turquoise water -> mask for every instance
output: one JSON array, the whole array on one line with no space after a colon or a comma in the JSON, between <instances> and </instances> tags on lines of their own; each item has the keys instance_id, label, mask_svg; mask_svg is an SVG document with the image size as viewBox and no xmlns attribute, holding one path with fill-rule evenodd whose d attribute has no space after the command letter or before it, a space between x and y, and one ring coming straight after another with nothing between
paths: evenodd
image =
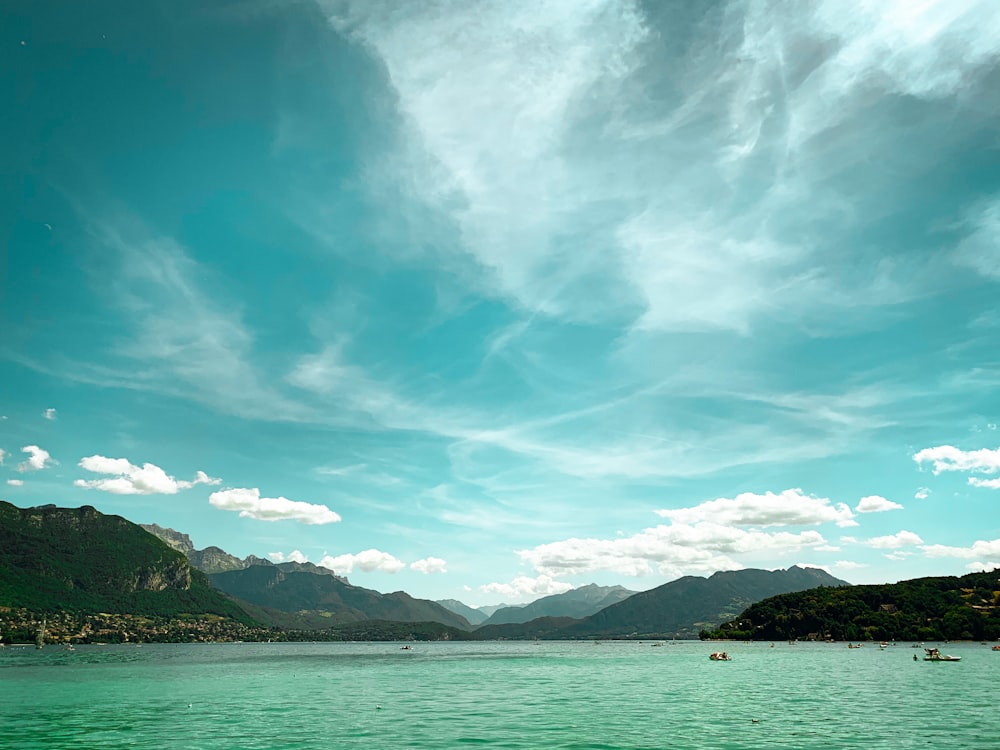
<instances>
[{"instance_id":1,"label":"turquoise water","mask_svg":"<svg viewBox=\"0 0 1000 750\"><path fill-rule=\"evenodd\" d=\"M56 647L0 649L0 748L155 748L203 750L349 748L629 748L709 749L714 748L1000 748L1000 714L996 707L1000 655L980 644L947 644L941 651L962 656L961 663L913 662L912 655L924 653L905 644L848 650L845 644L724 644L734 661L710 662L711 644L602 642L519 643L415 643L410 651L390 643L340 644L245 644L78 646L73 653Z\"/></svg>"}]
</instances>

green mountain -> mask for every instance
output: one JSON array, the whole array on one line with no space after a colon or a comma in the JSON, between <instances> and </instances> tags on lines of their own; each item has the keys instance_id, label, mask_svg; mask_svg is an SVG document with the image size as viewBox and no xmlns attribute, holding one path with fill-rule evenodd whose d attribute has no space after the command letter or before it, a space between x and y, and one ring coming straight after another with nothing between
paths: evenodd
<instances>
[{"instance_id":1,"label":"green mountain","mask_svg":"<svg viewBox=\"0 0 1000 750\"><path fill-rule=\"evenodd\" d=\"M166 617L181 615L215 615L248 623L252 620L237 604L212 588L204 574L191 568L185 556L123 517L103 514L91 507L59 508L53 505L22 509L0 500L0 606L39 613L58 612L96 612L151 615Z\"/></svg>"},{"instance_id":2,"label":"green mountain","mask_svg":"<svg viewBox=\"0 0 1000 750\"><path fill-rule=\"evenodd\" d=\"M437 600L436 603L455 613L464 617L471 625L476 626L482 623L487 619L488 615L478 609L469 606L458 600L452 599Z\"/></svg>"},{"instance_id":3,"label":"green mountain","mask_svg":"<svg viewBox=\"0 0 1000 750\"><path fill-rule=\"evenodd\" d=\"M737 617L706 633L707 637L768 640L807 638L843 640L899 640L928 641L957 639L968 640L994 640L1000 638L1000 574L994 572L974 573L959 577L927 577L890 584L811 589L765 599L750 606Z\"/></svg>"},{"instance_id":4,"label":"green mountain","mask_svg":"<svg viewBox=\"0 0 1000 750\"><path fill-rule=\"evenodd\" d=\"M696 637L703 628L712 627L730 619L754 602L778 594L822 586L844 586L849 584L818 569L793 566L785 570L770 571L754 569L718 572L707 578L686 576L648 591L639 593L619 603L606 608L568 629L566 635L616 636L629 635L689 638Z\"/></svg>"},{"instance_id":5,"label":"green mountain","mask_svg":"<svg viewBox=\"0 0 1000 750\"><path fill-rule=\"evenodd\" d=\"M469 631L472 627L465 618L432 601L416 599L402 591L385 594L351 585L330 571L322 573L313 572L296 563L276 565L260 560L255 564L241 570L212 574L210 578L212 585L231 596L254 605L287 613L304 613L325 618L326 626L372 619L408 622L434 622Z\"/></svg>"},{"instance_id":6,"label":"green mountain","mask_svg":"<svg viewBox=\"0 0 1000 750\"><path fill-rule=\"evenodd\" d=\"M636 593L621 586L613 586L607 587L590 584L566 592L541 598L527 605L505 607L497 610L482 623L483 626L513 623L525 623L541 617L568 617L578 619L594 614L605 608L628 598Z\"/></svg>"},{"instance_id":7,"label":"green mountain","mask_svg":"<svg viewBox=\"0 0 1000 750\"><path fill-rule=\"evenodd\" d=\"M561 624L546 618L521 624L494 625L487 631L481 627L476 632L477 637L508 638L599 638L608 637L661 638L666 637L695 638L702 629L714 627L732 618L752 603L776 594L822 586L846 586L850 585L818 569L794 566L786 570L769 571L753 569L719 572L707 578L687 576L613 604L588 617Z\"/></svg>"}]
</instances>

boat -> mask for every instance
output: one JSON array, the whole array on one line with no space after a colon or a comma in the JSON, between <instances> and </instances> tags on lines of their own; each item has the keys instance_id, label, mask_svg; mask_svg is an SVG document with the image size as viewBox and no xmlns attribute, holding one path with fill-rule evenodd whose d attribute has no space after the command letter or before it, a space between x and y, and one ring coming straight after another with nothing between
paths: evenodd
<instances>
[{"instance_id":1,"label":"boat","mask_svg":"<svg viewBox=\"0 0 1000 750\"><path fill-rule=\"evenodd\" d=\"M994 651L1000 651L1000 645L994 645L991 650Z\"/></svg>"},{"instance_id":2,"label":"boat","mask_svg":"<svg viewBox=\"0 0 1000 750\"><path fill-rule=\"evenodd\" d=\"M710 659L714 661L730 661L731 657L725 652L714 652L710 655Z\"/></svg>"},{"instance_id":3,"label":"boat","mask_svg":"<svg viewBox=\"0 0 1000 750\"><path fill-rule=\"evenodd\" d=\"M944 655L940 653L939 649L935 648L925 648L925 654L924 661L941 661L956 662L961 660L961 657L949 655Z\"/></svg>"}]
</instances>

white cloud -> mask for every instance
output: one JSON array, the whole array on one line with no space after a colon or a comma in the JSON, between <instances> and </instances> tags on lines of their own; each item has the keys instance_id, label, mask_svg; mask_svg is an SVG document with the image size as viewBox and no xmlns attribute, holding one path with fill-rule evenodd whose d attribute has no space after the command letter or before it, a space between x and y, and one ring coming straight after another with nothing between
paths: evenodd
<instances>
[{"instance_id":1,"label":"white cloud","mask_svg":"<svg viewBox=\"0 0 1000 750\"><path fill-rule=\"evenodd\" d=\"M839 560L834 563L833 567L845 570L850 570L861 569L869 566L867 564L844 560Z\"/></svg>"},{"instance_id":2,"label":"white cloud","mask_svg":"<svg viewBox=\"0 0 1000 750\"><path fill-rule=\"evenodd\" d=\"M655 568L661 574L674 576L694 572L709 573L721 570L733 570L745 567L730 556L765 551L781 554L826 544L820 532L810 530L797 533L748 530L706 522L690 524L675 523L647 529L633 536L613 539L574 538L516 551L519 556L534 567L537 572L554 576L597 571L609 571L625 575L637 576L649 574Z\"/></svg>"},{"instance_id":3,"label":"white cloud","mask_svg":"<svg viewBox=\"0 0 1000 750\"><path fill-rule=\"evenodd\" d=\"M88 480L79 479L74 481L75 486L103 491L115 494L130 495L175 494L199 484L216 485L221 483L220 479L210 477L202 471L197 471L194 479L190 481L176 479L154 464L145 463L140 467L123 458L109 458L98 455L81 458L78 464L81 468L94 473L112 475L111 478Z\"/></svg>"},{"instance_id":4,"label":"white cloud","mask_svg":"<svg viewBox=\"0 0 1000 750\"><path fill-rule=\"evenodd\" d=\"M864 513L883 512L898 509L903 509L902 505L888 500L885 498L877 495L862 497L855 509L859 513Z\"/></svg>"},{"instance_id":5,"label":"white cloud","mask_svg":"<svg viewBox=\"0 0 1000 750\"><path fill-rule=\"evenodd\" d=\"M989 563L981 561L976 561L966 565L966 568L972 572L991 572L996 570L1000 570L1000 562Z\"/></svg>"},{"instance_id":6,"label":"white cloud","mask_svg":"<svg viewBox=\"0 0 1000 750\"><path fill-rule=\"evenodd\" d=\"M925 545L921 547L927 557L979 558L994 562L1000 562L1000 538L990 541L978 540L970 547L956 547L937 544L933 545Z\"/></svg>"},{"instance_id":7,"label":"white cloud","mask_svg":"<svg viewBox=\"0 0 1000 750\"><path fill-rule=\"evenodd\" d=\"M841 527L857 525L850 508L845 504L831 505L830 499L804 495L800 489L789 489L779 493L767 492L762 495L748 492L739 494L734 498L721 498L705 502L697 506L671 510L656 510L657 514L678 523L691 523L707 521L723 525L783 526L796 525L815 525L834 521Z\"/></svg>"},{"instance_id":8,"label":"white cloud","mask_svg":"<svg viewBox=\"0 0 1000 750\"><path fill-rule=\"evenodd\" d=\"M32 471L41 470L54 464L49 453L38 446L35 445L23 446L21 450L24 453L29 454L29 458L17 466L16 470L22 473Z\"/></svg>"},{"instance_id":9,"label":"white cloud","mask_svg":"<svg viewBox=\"0 0 1000 750\"><path fill-rule=\"evenodd\" d=\"M906 546L920 545L924 542L918 535L909 531L903 530L893 535L881 536L868 539L865 543L869 546L878 549L895 549Z\"/></svg>"},{"instance_id":10,"label":"white cloud","mask_svg":"<svg viewBox=\"0 0 1000 750\"><path fill-rule=\"evenodd\" d=\"M272 552L268 553L268 556L273 562L278 563L289 561L291 562L302 563L308 562L308 558L299 550L294 550L286 555L281 552Z\"/></svg>"},{"instance_id":11,"label":"white cloud","mask_svg":"<svg viewBox=\"0 0 1000 750\"><path fill-rule=\"evenodd\" d=\"M990 479L982 479L975 477L968 477L968 484L975 487L994 489L1000 489L1000 478Z\"/></svg>"},{"instance_id":12,"label":"white cloud","mask_svg":"<svg viewBox=\"0 0 1000 750\"><path fill-rule=\"evenodd\" d=\"M446 565L446 561L440 558L434 557L430 557L416 561L410 564L410 569L426 574L435 573L443 573L447 572Z\"/></svg>"},{"instance_id":13,"label":"white cloud","mask_svg":"<svg viewBox=\"0 0 1000 750\"><path fill-rule=\"evenodd\" d=\"M57 410L54 408L47 408L43 413L43 417L47 420L53 420L57 419Z\"/></svg>"},{"instance_id":14,"label":"white cloud","mask_svg":"<svg viewBox=\"0 0 1000 750\"><path fill-rule=\"evenodd\" d=\"M930 496L931 492L930 488L921 487L915 492L914 497L916 499L921 500L925 499Z\"/></svg>"},{"instance_id":15,"label":"white cloud","mask_svg":"<svg viewBox=\"0 0 1000 750\"><path fill-rule=\"evenodd\" d=\"M885 553L883 556L887 559L895 561L901 561L906 559L912 556L913 552L903 551L896 551L898 552Z\"/></svg>"},{"instance_id":16,"label":"white cloud","mask_svg":"<svg viewBox=\"0 0 1000 750\"><path fill-rule=\"evenodd\" d=\"M1000 450L981 449L970 451L964 451L949 444L935 447L923 449L914 454L913 460L919 464L926 462L931 462L933 466L933 471L935 475L948 471L961 471L991 474L1000 470Z\"/></svg>"},{"instance_id":17,"label":"white cloud","mask_svg":"<svg viewBox=\"0 0 1000 750\"><path fill-rule=\"evenodd\" d=\"M818 552L839 552L841 549L841 547L833 545L820 545L813 548Z\"/></svg>"},{"instance_id":18,"label":"white cloud","mask_svg":"<svg viewBox=\"0 0 1000 750\"><path fill-rule=\"evenodd\" d=\"M6 483L10 486L23 486L24 483L23 480L17 479L8 479Z\"/></svg>"},{"instance_id":19,"label":"white cloud","mask_svg":"<svg viewBox=\"0 0 1000 750\"><path fill-rule=\"evenodd\" d=\"M480 586L479 590L484 593L498 594L506 601L532 600L546 596L563 593L572 589L572 584L555 580L551 576L542 574L535 578L524 576L515 577L510 583L494 582Z\"/></svg>"},{"instance_id":20,"label":"white cloud","mask_svg":"<svg viewBox=\"0 0 1000 750\"><path fill-rule=\"evenodd\" d=\"M341 517L324 505L312 504L290 500L284 497L272 498L261 497L259 488L233 488L215 492L210 495L209 502L215 507L230 511L239 511L240 516L265 521L295 520L308 525L318 525L339 522Z\"/></svg>"},{"instance_id":21,"label":"white cloud","mask_svg":"<svg viewBox=\"0 0 1000 750\"><path fill-rule=\"evenodd\" d=\"M405 564L397 558L390 554L376 549L370 549L354 554L344 554L336 556L325 555L317 564L322 566L342 575L350 574L355 566L365 572L380 572L394 574L405 568Z\"/></svg>"},{"instance_id":22,"label":"white cloud","mask_svg":"<svg viewBox=\"0 0 1000 750\"><path fill-rule=\"evenodd\" d=\"M0 449L0 465L3 465L4 461L5 458L7 454L6 453L3 449Z\"/></svg>"}]
</instances>

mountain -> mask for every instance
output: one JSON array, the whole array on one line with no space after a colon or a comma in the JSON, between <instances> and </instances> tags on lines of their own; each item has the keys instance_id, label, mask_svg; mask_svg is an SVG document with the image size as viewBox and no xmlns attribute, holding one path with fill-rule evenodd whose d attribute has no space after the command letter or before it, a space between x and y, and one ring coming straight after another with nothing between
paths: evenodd
<instances>
[{"instance_id":1,"label":"mountain","mask_svg":"<svg viewBox=\"0 0 1000 750\"><path fill-rule=\"evenodd\" d=\"M263 560L247 568L209 575L212 585L231 596L254 605L287 613L300 613L305 612L325 618L327 625L373 619L409 622L435 622L465 630L471 630L471 624L463 617L434 602L414 598L402 591L386 594L352 585L330 571L316 572L306 569L307 564L291 563L272 564Z\"/></svg>"},{"instance_id":2,"label":"mountain","mask_svg":"<svg viewBox=\"0 0 1000 750\"><path fill-rule=\"evenodd\" d=\"M60 611L93 612L171 616L182 614L216 615L246 623L252 620L233 601L211 588L205 575L191 567L184 555L123 517L102 514L92 507L60 508L53 505L22 509L0 500L0 605L41 613Z\"/></svg>"},{"instance_id":3,"label":"mountain","mask_svg":"<svg viewBox=\"0 0 1000 750\"><path fill-rule=\"evenodd\" d=\"M437 603L449 610L464 617L473 627L484 622L488 616L480 610L469 606L458 600L452 599L446 599L444 600L437 600Z\"/></svg>"},{"instance_id":4,"label":"mountain","mask_svg":"<svg viewBox=\"0 0 1000 750\"><path fill-rule=\"evenodd\" d=\"M707 578L686 576L648 591L642 592L602 610L567 629L563 635L574 637L585 636L614 636L629 635L688 638L697 636L700 630L730 620L754 602L779 594L823 586L850 586L847 582L836 578L819 569L793 566L785 570L770 571L754 569L718 572Z\"/></svg>"},{"instance_id":5,"label":"mountain","mask_svg":"<svg viewBox=\"0 0 1000 750\"><path fill-rule=\"evenodd\" d=\"M476 608L488 617L495 613L498 610L510 606L517 606L515 605L508 605L504 603L493 605L486 605Z\"/></svg>"},{"instance_id":6,"label":"mountain","mask_svg":"<svg viewBox=\"0 0 1000 750\"><path fill-rule=\"evenodd\" d=\"M484 622L482 626L515 623L525 623L540 617L570 617L576 619L587 617L609 606L625 600L636 593L621 586L602 587L595 584L589 584L560 594L552 595L537 600L527 605L516 607L505 607L497 610Z\"/></svg>"},{"instance_id":7,"label":"mountain","mask_svg":"<svg viewBox=\"0 0 1000 750\"><path fill-rule=\"evenodd\" d=\"M1000 637L1000 573L974 573L959 577L927 577L890 584L812 589L768 598L751 605L736 618L705 634L707 637L775 640L779 639L888 640L934 641L947 640L994 640Z\"/></svg>"},{"instance_id":8,"label":"mountain","mask_svg":"<svg viewBox=\"0 0 1000 750\"><path fill-rule=\"evenodd\" d=\"M250 564L249 559L243 560L234 556L215 546L211 546L201 550L196 550L188 535L169 528L164 528L154 524L140 524L142 528L161 539L174 549L185 555L193 566L207 574L243 569Z\"/></svg>"}]
</instances>

